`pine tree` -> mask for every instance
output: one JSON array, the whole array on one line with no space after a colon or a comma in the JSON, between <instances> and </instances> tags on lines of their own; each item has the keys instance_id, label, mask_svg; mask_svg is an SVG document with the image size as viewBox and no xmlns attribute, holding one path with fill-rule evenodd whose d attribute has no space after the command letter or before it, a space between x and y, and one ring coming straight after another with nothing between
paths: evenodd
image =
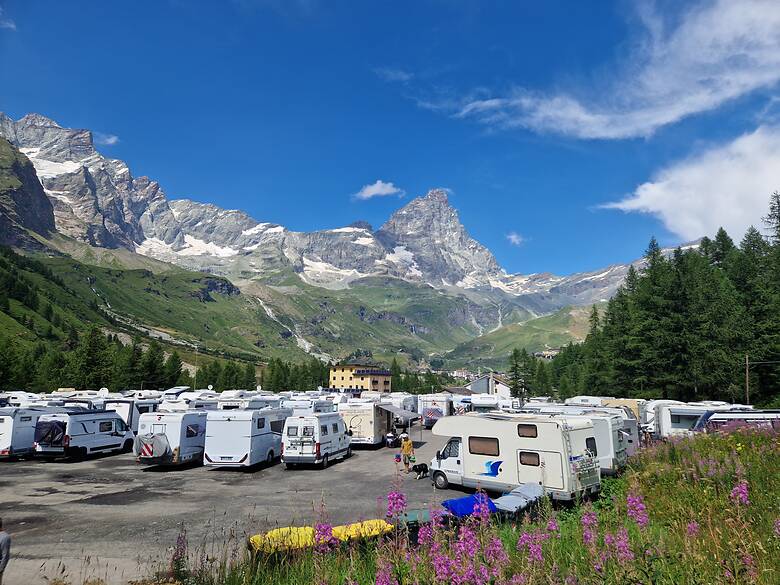
<instances>
[{"instance_id":1,"label":"pine tree","mask_svg":"<svg viewBox=\"0 0 780 585\"><path fill-rule=\"evenodd\" d=\"M391 378L391 389L394 391L400 391L402 386L401 373L401 369L395 357L394 356L390 366Z\"/></svg>"},{"instance_id":2,"label":"pine tree","mask_svg":"<svg viewBox=\"0 0 780 585\"><path fill-rule=\"evenodd\" d=\"M257 385L257 381L255 363L247 362L244 367L242 379L240 386L243 388L250 390L254 390Z\"/></svg>"},{"instance_id":3,"label":"pine tree","mask_svg":"<svg viewBox=\"0 0 780 585\"><path fill-rule=\"evenodd\" d=\"M151 341L147 350L145 351L141 360L141 369L143 385L144 388L155 389L161 389L165 386L164 355L163 348L156 339Z\"/></svg>"},{"instance_id":4,"label":"pine tree","mask_svg":"<svg viewBox=\"0 0 780 585\"><path fill-rule=\"evenodd\" d=\"M176 386L182 372L182 368L183 364L178 352L174 351L169 355L164 364L163 371L163 387L171 387Z\"/></svg>"},{"instance_id":5,"label":"pine tree","mask_svg":"<svg viewBox=\"0 0 780 585\"><path fill-rule=\"evenodd\" d=\"M515 348L510 355L509 364L509 380L511 393L513 397L522 397L524 388L523 377L523 373L521 359L521 354L519 349Z\"/></svg>"}]
</instances>

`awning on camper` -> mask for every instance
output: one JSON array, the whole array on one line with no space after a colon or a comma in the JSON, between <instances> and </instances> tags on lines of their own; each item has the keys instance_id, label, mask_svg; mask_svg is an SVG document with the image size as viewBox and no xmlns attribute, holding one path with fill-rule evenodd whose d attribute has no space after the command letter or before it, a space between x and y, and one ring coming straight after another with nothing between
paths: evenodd
<instances>
[{"instance_id":1,"label":"awning on camper","mask_svg":"<svg viewBox=\"0 0 780 585\"><path fill-rule=\"evenodd\" d=\"M397 417L405 421L415 420L421 417L420 415L414 412L403 409L387 403L378 403L378 406L383 409L392 413Z\"/></svg>"}]
</instances>

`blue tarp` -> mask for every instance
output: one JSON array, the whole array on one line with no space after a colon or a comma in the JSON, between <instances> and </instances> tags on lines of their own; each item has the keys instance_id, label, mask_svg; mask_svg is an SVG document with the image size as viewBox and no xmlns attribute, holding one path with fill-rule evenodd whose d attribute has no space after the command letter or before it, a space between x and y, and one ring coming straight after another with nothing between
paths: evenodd
<instances>
[{"instance_id":1,"label":"blue tarp","mask_svg":"<svg viewBox=\"0 0 780 585\"><path fill-rule=\"evenodd\" d=\"M479 503L486 503L489 511L493 514L498 510L491 500L483 493L479 493L461 498L447 500L442 502L442 506L448 510L453 515L457 517L464 517L472 514L475 506Z\"/></svg>"}]
</instances>

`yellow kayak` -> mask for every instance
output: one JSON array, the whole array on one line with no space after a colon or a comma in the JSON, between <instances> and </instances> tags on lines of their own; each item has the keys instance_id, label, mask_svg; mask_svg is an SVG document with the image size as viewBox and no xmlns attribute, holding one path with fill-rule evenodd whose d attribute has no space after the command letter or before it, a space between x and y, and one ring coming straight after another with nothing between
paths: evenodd
<instances>
[{"instance_id":1,"label":"yellow kayak","mask_svg":"<svg viewBox=\"0 0 780 585\"><path fill-rule=\"evenodd\" d=\"M302 527L287 527L275 529L263 534L255 535L249 538L249 547L256 552L275 552L313 547L315 543L315 529L309 525ZM334 526L332 531L335 538L343 542L380 536L393 530L393 526L384 520L377 519L340 526Z\"/></svg>"}]
</instances>

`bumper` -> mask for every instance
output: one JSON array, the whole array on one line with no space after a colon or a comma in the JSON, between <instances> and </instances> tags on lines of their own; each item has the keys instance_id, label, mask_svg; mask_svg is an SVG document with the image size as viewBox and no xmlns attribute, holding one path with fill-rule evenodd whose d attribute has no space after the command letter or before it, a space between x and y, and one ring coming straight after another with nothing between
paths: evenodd
<instances>
[{"instance_id":1,"label":"bumper","mask_svg":"<svg viewBox=\"0 0 780 585\"><path fill-rule=\"evenodd\" d=\"M291 463L318 464L323 460L321 458L317 458L312 455L283 455L281 458L282 463Z\"/></svg>"}]
</instances>

